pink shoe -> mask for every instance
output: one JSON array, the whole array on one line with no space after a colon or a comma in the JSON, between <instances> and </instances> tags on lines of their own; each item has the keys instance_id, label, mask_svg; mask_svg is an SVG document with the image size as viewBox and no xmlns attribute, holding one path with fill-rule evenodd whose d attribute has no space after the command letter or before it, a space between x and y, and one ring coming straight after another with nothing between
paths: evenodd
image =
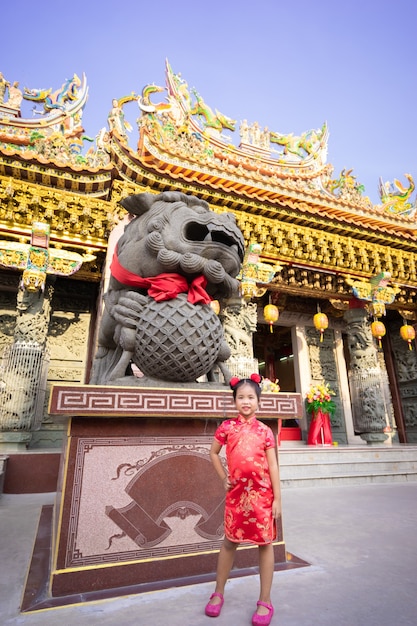
<instances>
[{"instance_id":1,"label":"pink shoe","mask_svg":"<svg viewBox=\"0 0 417 626\"><path fill-rule=\"evenodd\" d=\"M274 609L272 605L262 601L258 601L256 606L262 606L268 609L268 613L264 615L261 615L256 612L253 614L252 621L252 626L269 626L272 619L274 613Z\"/></svg>"},{"instance_id":2,"label":"pink shoe","mask_svg":"<svg viewBox=\"0 0 417 626\"><path fill-rule=\"evenodd\" d=\"M224 598L222 594L215 592L210 596L210 600L208 604L206 605L205 610L205 614L210 617L217 617L220 615L224 602ZM216 597L220 598L220 602L216 604L211 604L210 601L215 597Z\"/></svg>"}]
</instances>

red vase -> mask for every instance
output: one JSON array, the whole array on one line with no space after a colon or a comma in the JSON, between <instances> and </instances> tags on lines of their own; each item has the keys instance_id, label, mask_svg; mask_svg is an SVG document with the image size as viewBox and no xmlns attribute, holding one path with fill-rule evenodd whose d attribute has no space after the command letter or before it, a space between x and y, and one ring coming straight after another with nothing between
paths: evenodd
<instances>
[{"instance_id":1,"label":"red vase","mask_svg":"<svg viewBox=\"0 0 417 626\"><path fill-rule=\"evenodd\" d=\"M309 430L307 442L308 445L332 445L332 437L330 419L329 413L324 413L320 409L312 412L312 418Z\"/></svg>"}]
</instances>

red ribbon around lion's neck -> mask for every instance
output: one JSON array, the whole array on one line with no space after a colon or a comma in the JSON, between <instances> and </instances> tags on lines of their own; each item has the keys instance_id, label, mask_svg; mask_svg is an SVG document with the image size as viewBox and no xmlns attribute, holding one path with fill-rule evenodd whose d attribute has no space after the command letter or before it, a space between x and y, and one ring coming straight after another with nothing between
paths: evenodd
<instances>
[{"instance_id":1,"label":"red ribbon around lion's neck","mask_svg":"<svg viewBox=\"0 0 417 626\"><path fill-rule=\"evenodd\" d=\"M179 293L188 293L187 301L192 304L209 304L212 299L205 290L207 283L207 279L202 275L198 276L189 284L186 278L179 274L173 273L164 273L151 277L143 278L123 267L119 261L116 248L114 253L110 269L114 278L122 284L130 287L143 288L148 290L148 295L158 302L173 299L177 297Z\"/></svg>"}]
</instances>

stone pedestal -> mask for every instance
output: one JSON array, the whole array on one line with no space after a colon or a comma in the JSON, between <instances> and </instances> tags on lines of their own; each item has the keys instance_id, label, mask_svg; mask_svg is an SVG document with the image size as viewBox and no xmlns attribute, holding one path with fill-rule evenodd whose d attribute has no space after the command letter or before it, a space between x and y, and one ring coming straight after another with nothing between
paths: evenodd
<instances>
[{"instance_id":1,"label":"stone pedestal","mask_svg":"<svg viewBox=\"0 0 417 626\"><path fill-rule=\"evenodd\" d=\"M56 509L55 544L52 548L49 585L52 598L100 592L107 597L112 595L157 589L214 579L218 554L223 534L224 490L210 461L209 452L215 429L221 420L236 415L230 390L163 389L80 386L55 386L51 392L50 414L71 415L66 450L62 457L61 479L62 487ZM300 394L264 394L258 418L267 420L276 433L278 416L299 417L301 409ZM233 577L253 572L252 568L258 564L257 546L245 545L238 550ZM276 567L286 567L288 561L280 518L278 525L278 538L274 545Z\"/></svg>"}]
</instances>

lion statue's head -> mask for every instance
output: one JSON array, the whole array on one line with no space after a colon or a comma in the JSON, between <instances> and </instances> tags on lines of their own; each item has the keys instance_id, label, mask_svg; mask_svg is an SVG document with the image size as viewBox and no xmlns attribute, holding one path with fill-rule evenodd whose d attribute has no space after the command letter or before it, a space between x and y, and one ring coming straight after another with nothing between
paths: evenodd
<instances>
[{"instance_id":1,"label":"lion statue's head","mask_svg":"<svg viewBox=\"0 0 417 626\"><path fill-rule=\"evenodd\" d=\"M127 226L117 246L117 255L120 265L130 273L144 278L165 273L179 273L189 280L201 274L207 279L206 289L212 298L228 297L237 291L238 285L236 278L240 269L244 253L244 239L233 214L229 213L216 214L204 200L178 192L164 192L157 195L146 193L132 195L122 200L120 204L131 214L136 216ZM111 288L123 288L123 281L119 280L112 268L112 277Z\"/></svg>"}]
</instances>

